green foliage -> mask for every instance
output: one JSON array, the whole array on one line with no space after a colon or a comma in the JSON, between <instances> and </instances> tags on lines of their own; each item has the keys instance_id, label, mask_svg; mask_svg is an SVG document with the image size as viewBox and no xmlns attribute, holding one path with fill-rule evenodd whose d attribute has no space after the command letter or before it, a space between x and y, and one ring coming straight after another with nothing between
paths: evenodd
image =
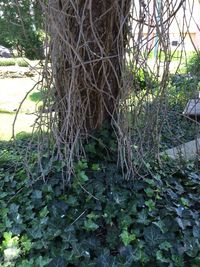
<instances>
[{"instance_id":1,"label":"green foliage","mask_svg":"<svg viewBox=\"0 0 200 267\"><path fill-rule=\"evenodd\" d=\"M174 147L193 140L199 132L199 127L197 123L186 118L183 114L186 105L189 100L195 98L197 90L200 90L200 78L189 75L171 75L166 88L163 91L163 95L160 95L161 89L159 86L155 87L152 94L150 92L146 100L142 93L139 95L142 100L142 105L139 113L136 117L130 112L129 120L131 125L133 120L132 140L134 140L133 154L135 152L135 157L134 164L138 165L142 171L149 168L137 160L138 156L138 149L141 149L141 137L143 141L142 150L145 151L145 161L149 162L150 158L154 157L155 150L151 148L159 147L161 152L165 150L165 149ZM136 98L133 98L133 110L135 105ZM138 133L139 132L141 133L139 138ZM158 135L158 139L154 137ZM154 120L156 116L156 122Z\"/></svg>"},{"instance_id":2,"label":"green foliage","mask_svg":"<svg viewBox=\"0 0 200 267\"><path fill-rule=\"evenodd\" d=\"M178 108L182 108L183 109L188 100L192 98L195 98L196 90L197 92L200 88L200 77L194 77L190 75L173 75L172 74L170 83L168 87L168 100L170 107L172 107L176 105L178 105L177 109Z\"/></svg>"},{"instance_id":3,"label":"green foliage","mask_svg":"<svg viewBox=\"0 0 200 267\"><path fill-rule=\"evenodd\" d=\"M95 136L95 138L90 138L87 144L85 144L85 149L88 159L92 166L91 165L92 170L100 170L100 165L96 162L103 162L101 161L108 162L114 162L116 161L117 143L116 137L114 132L112 128L109 123L106 122L103 126L101 130L97 132L93 131L93 136Z\"/></svg>"},{"instance_id":4,"label":"green foliage","mask_svg":"<svg viewBox=\"0 0 200 267\"><path fill-rule=\"evenodd\" d=\"M31 242L25 234L25 236L21 236L21 238L18 236L12 236L12 233L10 232L4 232L3 234L3 238L2 245L0 248L0 250L3 254L3 262L4 262L3 266L10 265L8 264L12 265L14 261L16 261L20 256L21 255L25 255L30 251L31 247ZM14 207L12 208L15 208L15 204L13 204Z\"/></svg>"},{"instance_id":5,"label":"green foliage","mask_svg":"<svg viewBox=\"0 0 200 267\"><path fill-rule=\"evenodd\" d=\"M32 101L37 103L38 102L43 100L44 98L44 97L41 91L37 91L39 92L32 92L34 93L30 94L29 99Z\"/></svg>"},{"instance_id":6,"label":"green foliage","mask_svg":"<svg viewBox=\"0 0 200 267\"><path fill-rule=\"evenodd\" d=\"M28 59L24 58L0 58L0 66L13 66L18 65L20 67L27 67L29 66L29 62Z\"/></svg>"},{"instance_id":7,"label":"green foliage","mask_svg":"<svg viewBox=\"0 0 200 267\"><path fill-rule=\"evenodd\" d=\"M64 189L61 179L61 163L55 161L53 169L46 174L47 183L37 179L36 181L28 178L23 168L22 159L23 155L17 154L16 150L2 143L0 159L0 203L1 207L0 220L0 265L4 267L9 266L29 267L50 266L103 266L147 266L194 266L198 267L200 262L200 239L199 222L200 218L199 201L200 190L199 185L199 173L194 171L190 165L185 169L180 171L175 166L168 163L161 170L158 165L150 166L151 174L143 180L123 181L121 172L116 167L112 160L96 163L84 160L79 160L76 165L75 174L68 188ZM39 170L35 169L35 176L39 177ZM92 154L99 152L95 149L90 150ZM36 156L37 151L33 151L32 159ZM92 147L98 147L98 141ZM32 166L34 170L35 165L33 160ZM22 140L17 144L22 145Z\"/></svg>"},{"instance_id":8,"label":"green foliage","mask_svg":"<svg viewBox=\"0 0 200 267\"><path fill-rule=\"evenodd\" d=\"M42 44L43 39L42 32L42 11L40 5L38 1L31 1L25 0L13 2L6 0L2 0L1 3L0 32L1 45L11 48L16 49L19 54L26 57L30 59L40 59L43 57Z\"/></svg>"},{"instance_id":9,"label":"green foliage","mask_svg":"<svg viewBox=\"0 0 200 267\"><path fill-rule=\"evenodd\" d=\"M149 70L139 68L138 66L127 66L127 72L130 77L129 78L132 82L132 88L134 92L141 92L141 91L155 88L157 84L156 78L152 76L154 75L148 71Z\"/></svg>"},{"instance_id":10,"label":"green foliage","mask_svg":"<svg viewBox=\"0 0 200 267\"><path fill-rule=\"evenodd\" d=\"M198 50L198 53L195 53L191 56L190 57L187 63L186 68L187 72L191 74L192 75L200 76L200 54Z\"/></svg>"},{"instance_id":11,"label":"green foliage","mask_svg":"<svg viewBox=\"0 0 200 267\"><path fill-rule=\"evenodd\" d=\"M197 133L197 124L186 118L182 115L187 103L191 99L196 98L196 93L200 88L200 77L195 77L188 75L172 75L166 91L165 100L165 105L163 109L160 114L160 123L165 122L162 127L161 138L161 144L165 147L171 147L179 145L189 141L193 140Z\"/></svg>"},{"instance_id":12,"label":"green foliage","mask_svg":"<svg viewBox=\"0 0 200 267\"><path fill-rule=\"evenodd\" d=\"M28 67L29 66L29 62L28 59L24 58L17 58L16 60L16 64L20 67Z\"/></svg>"},{"instance_id":13,"label":"green foliage","mask_svg":"<svg viewBox=\"0 0 200 267\"><path fill-rule=\"evenodd\" d=\"M0 58L0 66L14 66L16 63L14 58Z\"/></svg>"},{"instance_id":14,"label":"green foliage","mask_svg":"<svg viewBox=\"0 0 200 267\"><path fill-rule=\"evenodd\" d=\"M136 239L136 235L134 234L130 234L127 230L123 230L123 231L120 236L124 245L127 246L133 241Z\"/></svg>"}]
</instances>

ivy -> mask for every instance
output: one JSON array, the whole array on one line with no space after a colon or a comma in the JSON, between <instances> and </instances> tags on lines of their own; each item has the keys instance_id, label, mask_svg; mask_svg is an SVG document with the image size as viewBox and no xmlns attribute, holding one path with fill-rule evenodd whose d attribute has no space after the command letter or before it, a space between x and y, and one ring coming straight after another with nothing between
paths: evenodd
<instances>
[{"instance_id":1,"label":"ivy","mask_svg":"<svg viewBox=\"0 0 200 267\"><path fill-rule=\"evenodd\" d=\"M199 197L200 190L199 185L199 172L194 172L190 165L183 170L178 170L174 164L167 163L164 169L155 164L151 167L151 174L143 180L123 181L121 171L115 168L113 162L104 162L96 163L84 160L77 162L76 169L71 185L64 190L62 182L56 178L59 176L59 167L52 171L49 178L48 183L38 180L34 182L28 180L18 155L12 151L12 157L8 149L5 159L1 158L0 185L1 192L0 197L1 210L0 217L0 263L1 267L12 266L26 267L53 266L128 266L167 266L189 266L198 267L200 263L200 220ZM12 166L17 159L18 163L13 170Z\"/></svg>"}]
</instances>

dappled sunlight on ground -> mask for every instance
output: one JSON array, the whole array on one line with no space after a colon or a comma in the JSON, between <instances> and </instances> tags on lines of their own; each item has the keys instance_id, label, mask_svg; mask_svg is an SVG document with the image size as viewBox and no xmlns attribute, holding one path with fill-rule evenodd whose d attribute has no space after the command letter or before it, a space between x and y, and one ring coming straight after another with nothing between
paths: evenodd
<instances>
[{"instance_id":1,"label":"dappled sunlight on ground","mask_svg":"<svg viewBox=\"0 0 200 267\"><path fill-rule=\"evenodd\" d=\"M11 112L16 111L17 108L18 110L19 105L28 91L32 89L36 82L36 80L29 78L17 78L13 79L0 79L0 111L3 112ZM35 109L35 104L28 96L26 100L23 104L22 108L20 112L33 112Z\"/></svg>"},{"instance_id":2,"label":"dappled sunlight on ground","mask_svg":"<svg viewBox=\"0 0 200 267\"><path fill-rule=\"evenodd\" d=\"M13 125L15 114L8 114L0 113L0 140L10 140L11 136L12 138ZM24 132L28 132L28 133L32 132L32 127L35 121L36 117L35 115L19 114L15 125L15 136L17 133Z\"/></svg>"},{"instance_id":3,"label":"dappled sunlight on ground","mask_svg":"<svg viewBox=\"0 0 200 267\"><path fill-rule=\"evenodd\" d=\"M13 123L15 116L15 114L21 102L27 93L27 92L31 90L36 83L38 78L13 78L15 79L9 78L10 79L0 79L0 140L9 140L12 136L12 131ZM15 126L15 134L21 132L32 132L32 127L31 127L34 123L36 116L32 114L36 109L36 103L32 100L29 95L24 102L19 112ZM30 94L30 95L35 92L39 92L35 88Z\"/></svg>"}]
</instances>

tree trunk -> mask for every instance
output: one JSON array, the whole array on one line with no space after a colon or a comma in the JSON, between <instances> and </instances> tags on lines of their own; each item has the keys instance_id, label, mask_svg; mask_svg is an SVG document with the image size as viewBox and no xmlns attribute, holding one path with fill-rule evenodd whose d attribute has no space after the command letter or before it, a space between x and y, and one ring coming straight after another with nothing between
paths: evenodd
<instances>
[{"instance_id":1,"label":"tree trunk","mask_svg":"<svg viewBox=\"0 0 200 267\"><path fill-rule=\"evenodd\" d=\"M117 112L122 85L121 81L123 64L124 53L127 31L127 19L130 7L130 0L59 0L52 0L49 4L51 44L51 49L53 72L55 85L60 135L68 135L76 129L89 131L100 127L105 120L111 121L115 116Z\"/></svg>"}]
</instances>

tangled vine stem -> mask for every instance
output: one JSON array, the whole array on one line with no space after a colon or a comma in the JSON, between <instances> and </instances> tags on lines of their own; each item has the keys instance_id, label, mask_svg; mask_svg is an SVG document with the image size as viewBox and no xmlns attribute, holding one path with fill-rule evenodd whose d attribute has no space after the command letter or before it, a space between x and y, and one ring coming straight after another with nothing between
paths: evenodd
<instances>
[{"instance_id":1,"label":"tangled vine stem","mask_svg":"<svg viewBox=\"0 0 200 267\"><path fill-rule=\"evenodd\" d=\"M50 39L50 55L52 70L51 84L47 76L47 82L53 91L53 96L55 103L47 126L53 134L59 153L59 158L66 161L69 180L74 165L74 159L83 153L82 141L86 139L92 130L100 128L105 121L109 121L113 127L118 140L119 162L127 178L133 177L133 173L137 173L138 163L135 167L133 159L140 159L139 164L145 164L145 155L151 152L159 156L160 134L162 127L169 121L160 119L160 113L164 111L166 106L166 93L173 54L179 51L179 66L184 56L184 40L190 23L197 24L192 16L195 1L183 0L178 1L168 0L163 1L147 0L54 0L44 1L40 0L41 5L45 14L47 35ZM176 27L180 38L177 48L172 51L170 35L170 27L173 23ZM141 82L138 78L142 71L145 90L141 91ZM186 14L186 10L190 10L190 19ZM154 60L148 60L154 52ZM155 91L153 83L158 85ZM154 102L154 109L150 108Z\"/></svg>"}]
</instances>

